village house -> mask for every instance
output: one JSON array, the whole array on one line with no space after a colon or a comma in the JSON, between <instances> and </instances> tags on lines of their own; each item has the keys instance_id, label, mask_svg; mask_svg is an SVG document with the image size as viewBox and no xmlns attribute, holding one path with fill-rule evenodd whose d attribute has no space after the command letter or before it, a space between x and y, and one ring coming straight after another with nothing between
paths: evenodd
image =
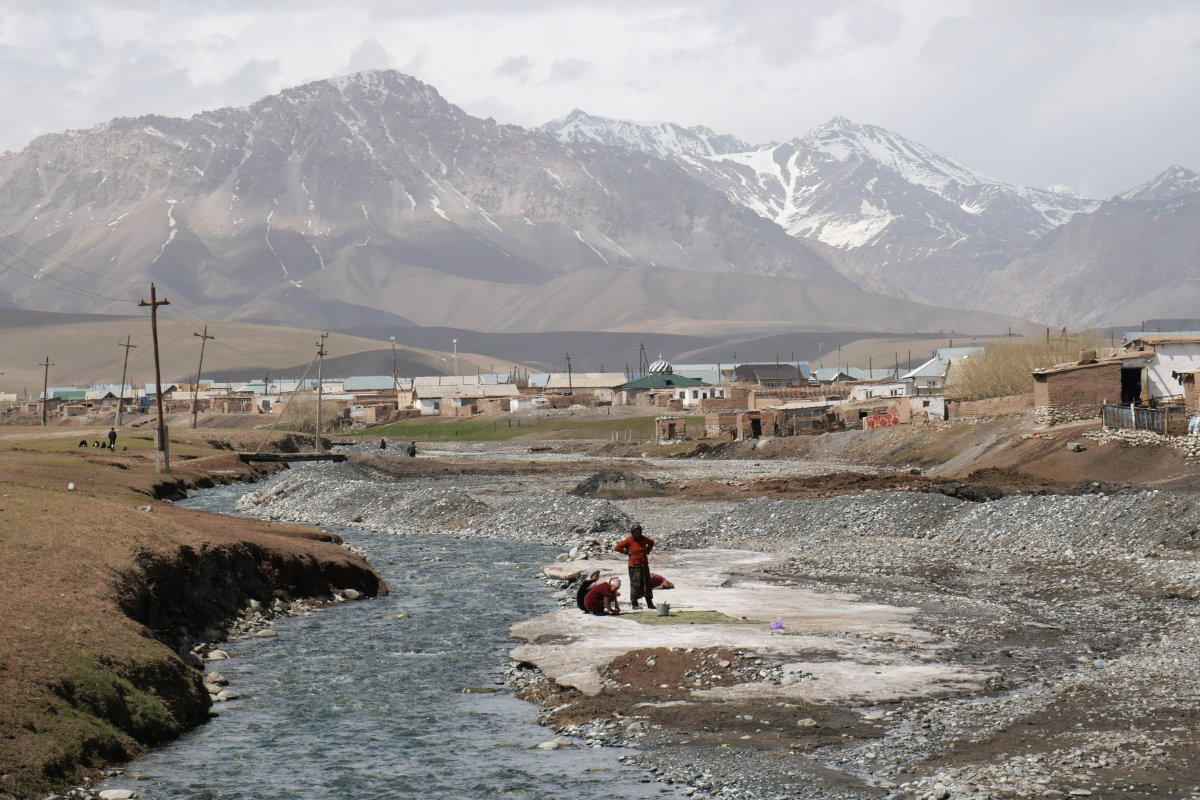
<instances>
[{"instance_id":1,"label":"village house","mask_svg":"<svg viewBox=\"0 0 1200 800\"><path fill-rule=\"evenodd\" d=\"M703 381L674 374L674 367L667 361L660 359L650 365L647 375L625 383L618 387L615 401L617 405L658 404L656 396L663 398L663 405L673 401L682 406L674 396L676 390L683 388L691 389L703 386Z\"/></svg>"},{"instance_id":2,"label":"village house","mask_svg":"<svg viewBox=\"0 0 1200 800\"><path fill-rule=\"evenodd\" d=\"M809 366L807 362L776 362L759 364L738 364L731 373L730 380L735 383L748 384L769 388L807 385L809 381Z\"/></svg>"},{"instance_id":3,"label":"village house","mask_svg":"<svg viewBox=\"0 0 1200 800\"><path fill-rule=\"evenodd\" d=\"M911 383L904 381L892 381L879 383L862 383L854 385L851 389L849 399L855 401L886 397L890 398L907 396L910 392Z\"/></svg>"},{"instance_id":4,"label":"village house","mask_svg":"<svg viewBox=\"0 0 1200 800\"><path fill-rule=\"evenodd\" d=\"M971 347L949 347L937 349L929 360L916 368L900 375L899 380L912 382L912 394L944 394L947 386L951 381L951 373L956 362L964 359L982 356L985 351L983 347L969 346Z\"/></svg>"}]
</instances>

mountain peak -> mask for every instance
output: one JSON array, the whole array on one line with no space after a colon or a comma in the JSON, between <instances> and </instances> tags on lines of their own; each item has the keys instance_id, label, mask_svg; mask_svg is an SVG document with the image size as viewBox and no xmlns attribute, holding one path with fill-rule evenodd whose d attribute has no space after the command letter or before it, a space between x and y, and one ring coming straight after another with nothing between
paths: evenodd
<instances>
[{"instance_id":1,"label":"mountain peak","mask_svg":"<svg viewBox=\"0 0 1200 800\"><path fill-rule=\"evenodd\" d=\"M1171 166L1152 179L1124 193L1117 195L1115 199L1131 202L1165 202L1189 196L1200 192L1200 175L1185 167L1177 164Z\"/></svg>"},{"instance_id":2,"label":"mountain peak","mask_svg":"<svg viewBox=\"0 0 1200 800\"><path fill-rule=\"evenodd\" d=\"M750 146L730 135L720 135L703 126L685 128L674 123L625 120L595 116L576 108L566 115L542 125L540 130L565 143L595 143L645 152L661 158L677 155L694 156L709 156L749 150Z\"/></svg>"}]
</instances>

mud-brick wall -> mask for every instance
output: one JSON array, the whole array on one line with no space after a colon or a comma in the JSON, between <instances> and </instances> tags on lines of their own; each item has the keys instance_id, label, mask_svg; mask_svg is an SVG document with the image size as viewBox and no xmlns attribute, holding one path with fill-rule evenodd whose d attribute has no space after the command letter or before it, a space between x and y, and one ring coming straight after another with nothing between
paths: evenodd
<instances>
[{"instance_id":1,"label":"mud-brick wall","mask_svg":"<svg viewBox=\"0 0 1200 800\"><path fill-rule=\"evenodd\" d=\"M1101 406L1104 402L1119 403L1121 394L1121 361L1110 364L1091 365L1056 373L1034 375L1034 404L1040 421L1051 424L1076 419L1091 419L1099 416Z\"/></svg>"},{"instance_id":2,"label":"mud-brick wall","mask_svg":"<svg viewBox=\"0 0 1200 800\"><path fill-rule=\"evenodd\" d=\"M948 417L952 419L968 417L987 417L1025 413L1033 410L1035 405L1033 394L1021 394L975 401L947 401Z\"/></svg>"}]
</instances>

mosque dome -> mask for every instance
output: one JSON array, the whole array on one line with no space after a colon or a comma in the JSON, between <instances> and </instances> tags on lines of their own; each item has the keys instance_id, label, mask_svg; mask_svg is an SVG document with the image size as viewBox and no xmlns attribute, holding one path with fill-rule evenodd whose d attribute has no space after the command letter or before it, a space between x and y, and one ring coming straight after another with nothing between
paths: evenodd
<instances>
[{"instance_id":1,"label":"mosque dome","mask_svg":"<svg viewBox=\"0 0 1200 800\"><path fill-rule=\"evenodd\" d=\"M673 366L668 362L660 357L660 358L651 364L648 369L648 374L673 374L674 370Z\"/></svg>"}]
</instances>

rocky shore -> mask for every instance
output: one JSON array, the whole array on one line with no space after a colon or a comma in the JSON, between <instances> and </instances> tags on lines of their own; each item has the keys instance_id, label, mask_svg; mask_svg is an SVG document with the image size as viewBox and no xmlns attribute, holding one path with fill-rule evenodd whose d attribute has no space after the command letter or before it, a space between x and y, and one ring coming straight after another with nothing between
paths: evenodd
<instances>
[{"instance_id":1,"label":"rocky shore","mask_svg":"<svg viewBox=\"0 0 1200 800\"><path fill-rule=\"evenodd\" d=\"M1200 777L1194 721L1200 717L1197 557L1200 507L1191 493L1122 487L1115 495L1102 480L1064 494L1038 493L964 499L936 492L889 491L800 500L704 498L680 495L595 501L573 517L567 491L588 478L563 465L561 474L547 476L374 479L369 472L336 477L337 490L309 488L298 470L287 478L285 492L260 494L255 514L303 520L318 512L331 524L395 525L396 532L434 532L536 541L561 547L560 565L602 563L625 518L643 520L666 558L710 547L760 551L772 558L759 574L733 579L790 591L842 596L911 613L912 636L870 627L842 630L832 647L812 651L811 686L825 690L821 671L857 647L871 677L901 677L913 661L985 676L977 686L872 697L816 693L803 702L711 696L713 668L709 650L652 646L660 637L657 627L602 669L599 694L589 695L519 658L505 674L514 691L546 707L542 719L559 737L587 746L635 746L627 759L690 797L750 800L781 797L852 798L1191 797ZM740 648L715 661L760 660L763 668L740 677L739 685L777 685L794 665L771 649ZM695 484L704 473L694 464L671 465L649 463L654 481ZM751 461L721 463L724 481L747 487L764 477L764 468ZM635 656L642 668L675 670L666 681L624 689ZM445 525L425 499L433 486L450 507L472 509L467 519L450 514ZM376 504L378 517L349 517L355 492ZM389 521L387 507L421 509L411 512L420 524ZM567 606L571 584L553 582ZM802 627L787 626L784 637L807 635ZM554 513L571 522L553 527Z\"/></svg>"}]
</instances>

